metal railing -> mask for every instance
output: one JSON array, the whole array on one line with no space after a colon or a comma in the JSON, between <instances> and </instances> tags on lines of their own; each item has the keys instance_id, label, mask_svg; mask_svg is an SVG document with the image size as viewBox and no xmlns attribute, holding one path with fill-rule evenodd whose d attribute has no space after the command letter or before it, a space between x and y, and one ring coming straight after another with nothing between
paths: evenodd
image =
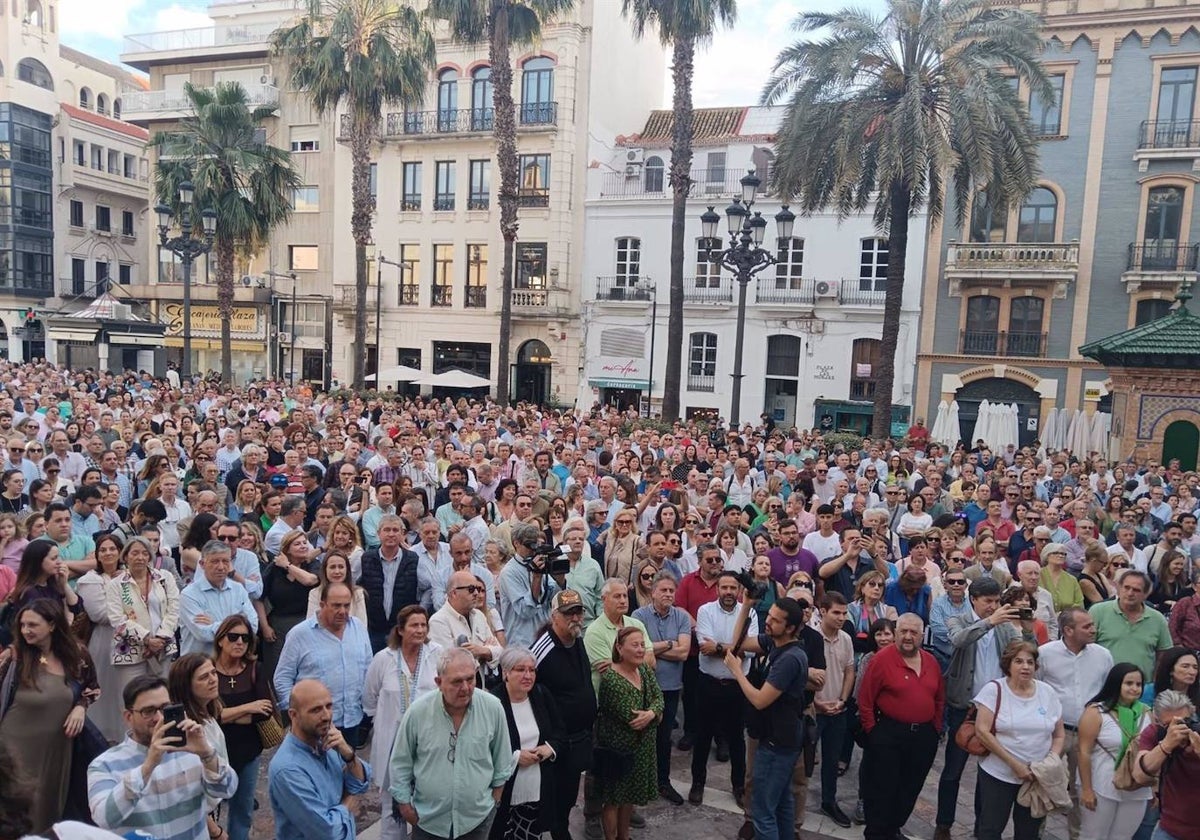
<instances>
[{"instance_id":1,"label":"metal railing","mask_svg":"<svg viewBox=\"0 0 1200 840\"><path fill-rule=\"evenodd\" d=\"M279 26L274 23L258 23L256 24L225 25L154 32L129 35L124 38L123 53L134 53L202 49L243 45L269 45L271 35Z\"/></svg>"},{"instance_id":2,"label":"metal railing","mask_svg":"<svg viewBox=\"0 0 1200 840\"><path fill-rule=\"evenodd\" d=\"M402 197L400 211L421 211L422 198L421 194L407 194Z\"/></svg>"},{"instance_id":3,"label":"metal railing","mask_svg":"<svg viewBox=\"0 0 1200 840\"><path fill-rule=\"evenodd\" d=\"M711 375L695 374L689 373L687 387L689 391L698 392L715 392L715 375Z\"/></svg>"},{"instance_id":4,"label":"metal railing","mask_svg":"<svg viewBox=\"0 0 1200 840\"><path fill-rule=\"evenodd\" d=\"M756 302L761 303L803 305L814 305L816 297L816 281L812 279L804 279L797 282L791 279L771 277L761 277L757 279L756 294Z\"/></svg>"},{"instance_id":5,"label":"metal railing","mask_svg":"<svg viewBox=\"0 0 1200 840\"><path fill-rule=\"evenodd\" d=\"M1155 120L1153 121L1144 121L1140 124L1138 149L1155 149L1200 148L1200 121L1192 120Z\"/></svg>"},{"instance_id":6,"label":"metal railing","mask_svg":"<svg viewBox=\"0 0 1200 840\"><path fill-rule=\"evenodd\" d=\"M839 303L846 305L873 306L883 306L885 302L886 291L872 288L865 289L861 287L862 280L858 283L843 281L839 291Z\"/></svg>"},{"instance_id":7,"label":"metal railing","mask_svg":"<svg viewBox=\"0 0 1200 840\"><path fill-rule=\"evenodd\" d=\"M960 352L965 355L1001 356L1036 358L1044 357L1047 338L1047 333L1030 331L963 330L960 339Z\"/></svg>"},{"instance_id":8,"label":"metal railing","mask_svg":"<svg viewBox=\"0 0 1200 840\"><path fill-rule=\"evenodd\" d=\"M434 210L440 212L448 212L455 210L455 196L452 194L437 194L434 199Z\"/></svg>"},{"instance_id":9,"label":"metal railing","mask_svg":"<svg viewBox=\"0 0 1200 840\"><path fill-rule=\"evenodd\" d=\"M133 119L135 114L178 111L187 113L191 111L191 102L182 90L154 90L150 91L136 91L123 94L122 99L125 119ZM247 94L247 104L251 106L276 106L279 102L279 89L273 85L253 84L243 86Z\"/></svg>"},{"instance_id":10,"label":"metal railing","mask_svg":"<svg viewBox=\"0 0 1200 840\"><path fill-rule=\"evenodd\" d=\"M1044 357L1047 333L1033 331L1010 331L1005 334L1004 346L1006 356L1031 357L1035 358Z\"/></svg>"},{"instance_id":11,"label":"metal railing","mask_svg":"<svg viewBox=\"0 0 1200 840\"><path fill-rule=\"evenodd\" d=\"M649 279L635 276L598 276L597 281L596 299L601 301L622 302L649 302L651 298L651 292L649 288L640 288L640 284L645 282Z\"/></svg>"},{"instance_id":12,"label":"metal railing","mask_svg":"<svg viewBox=\"0 0 1200 840\"><path fill-rule=\"evenodd\" d=\"M94 298L102 295L110 290L114 282L110 276L94 282L88 282L84 280L70 277L59 278L57 294L61 297L87 297Z\"/></svg>"},{"instance_id":13,"label":"metal railing","mask_svg":"<svg viewBox=\"0 0 1200 840\"><path fill-rule=\"evenodd\" d=\"M431 287L431 306L438 307L449 307L453 305L452 294L453 287L449 285L443 285L433 284Z\"/></svg>"},{"instance_id":14,"label":"metal railing","mask_svg":"<svg viewBox=\"0 0 1200 840\"><path fill-rule=\"evenodd\" d=\"M431 111L391 112L384 118L383 133L385 137L398 138L417 136L431 136L491 132L494 126L494 108L446 108ZM552 126L557 124L557 102L520 104L516 105L518 126Z\"/></svg>"},{"instance_id":15,"label":"metal railing","mask_svg":"<svg viewBox=\"0 0 1200 840\"><path fill-rule=\"evenodd\" d=\"M518 207L537 208L544 208L549 206L549 200L550 192L549 188L519 188L517 196Z\"/></svg>"},{"instance_id":16,"label":"metal railing","mask_svg":"<svg viewBox=\"0 0 1200 840\"><path fill-rule=\"evenodd\" d=\"M645 164L633 166L630 170L633 174L627 175L624 170L605 174L601 188L601 197L662 197L672 195L672 187L668 182L669 152L664 150L656 155L664 161L664 168L647 168ZM715 168L711 169L693 169L690 174L691 182L689 198L716 200L741 195L740 179L748 172L743 168ZM760 198L771 195L769 184L765 179L757 191Z\"/></svg>"},{"instance_id":17,"label":"metal railing","mask_svg":"<svg viewBox=\"0 0 1200 840\"><path fill-rule=\"evenodd\" d=\"M874 380L868 379L851 379L849 397L852 400L870 400L874 399L876 384Z\"/></svg>"},{"instance_id":18,"label":"metal railing","mask_svg":"<svg viewBox=\"0 0 1200 840\"><path fill-rule=\"evenodd\" d=\"M488 210L490 206L490 197L486 195L473 195L468 198L467 207L468 211L473 211Z\"/></svg>"},{"instance_id":19,"label":"metal railing","mask_svg":"<svg viewBox=\"0 0 1200 840\"><path fill-rule=\"evenodd\" d=\"M557 102L532 102L518 104L518 124L528 126L546 126L557 125Z\"/></svg>"},{"instance_id":20,"label":"metal railing","mask_svg":"<svg viewBox=\"0 0 1200 840\"><path fill-rule=\"evenodd\" d=\"M731 277L724 275L709 277L684 277L684 301L698 303L732 303L734 298L733 281Z\"/></svg>"},{"instance_id":21,"label":"metal railing","mask_svg":"<svg viewBox=\"0 0 1200 840\"><path fill-rule=\"evenodd\" d=\"M1128 247L1127 271L1154 272L1196 272L1200 263L1200 245L1180 245L1173 241L1149 240L1131 243Z\"/></svg>"},{"instance_id":22,"label":"metal railing","mask_svg":"<svg viewBox=\"0 0 1200 840\"><path fill-rule=\"evenodd\" d=\"M419 286L415 284L401 284L398 288L398 304L405 306L415 306L419 304Z\"/></svg>"},{"instance_id":23,"label":"metal railing","mask_svg":"<svg viewBox=\"0 0 1200 840\"><path fill-rule=\"evenodd\" d=\"M469 285L464 288L464 308L486 308L487 302L487 288L483 286L471 286Z\"/></svg>"}]
</instances>

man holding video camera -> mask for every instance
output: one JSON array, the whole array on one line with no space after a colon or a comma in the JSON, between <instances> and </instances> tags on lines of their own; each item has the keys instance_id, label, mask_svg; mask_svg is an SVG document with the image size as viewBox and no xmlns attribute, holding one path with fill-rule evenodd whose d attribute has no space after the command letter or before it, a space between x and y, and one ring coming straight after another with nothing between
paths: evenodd
<instances>
[{"instance_id":1,"label":"man holding video camera","mask_svg":"<svg viewBox=\"0 0 1200 840\"><path fill-rule=\"evenodd\" d=\"M537 526L529 523L518 523L513 526L511 533L514 555L501 572L498 582L502 615L507 641L510 646L531 646L539 630L549 619L551 598L560 587L549 573L551 560L547 553L542 552L543 534Z\"/></svg>"}]
</instances>

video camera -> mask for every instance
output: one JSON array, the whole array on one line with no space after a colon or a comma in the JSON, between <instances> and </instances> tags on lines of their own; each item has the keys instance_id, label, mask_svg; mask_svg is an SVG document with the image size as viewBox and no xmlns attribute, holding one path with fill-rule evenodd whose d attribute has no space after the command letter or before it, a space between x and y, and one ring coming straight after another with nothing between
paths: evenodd
<instances>
[{"instance_id":1,"label":"video camera","mask_svg":"<svg viewBox=\"0 0 1200 840\"><path fill-rule=\"evenodd\" d=\"M570 570L570 562L561 546L555 546L548 543L540 543L535 545L527 546L531 553L529 557L523 557L518 553L514 554L514 558L520 563L533 571L554 576L566 575Z\"/></svg>"}]
</instances>

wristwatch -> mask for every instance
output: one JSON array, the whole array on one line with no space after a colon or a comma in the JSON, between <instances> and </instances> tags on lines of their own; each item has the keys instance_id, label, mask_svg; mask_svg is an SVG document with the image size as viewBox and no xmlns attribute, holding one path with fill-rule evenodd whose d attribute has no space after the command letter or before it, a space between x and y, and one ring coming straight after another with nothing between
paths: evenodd
<instances>
[{"instance_id":1,"label":"wristwatch","mask_svg":"<svg viewBox=\"0 0 1200 840\"><path fill-rule=\"evenodd\" d=\"M666 650L672 650L675 646L676 643L675 640L667 640L667 646Z\"/></svg>"}]
</instances>

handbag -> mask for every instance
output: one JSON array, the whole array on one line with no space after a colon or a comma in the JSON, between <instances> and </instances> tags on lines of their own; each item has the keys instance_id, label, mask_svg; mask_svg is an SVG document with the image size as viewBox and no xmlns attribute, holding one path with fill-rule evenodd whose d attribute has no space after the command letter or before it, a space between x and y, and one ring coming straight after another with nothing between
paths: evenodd
<instances>
[{"instance_id":1,"label":"handbag","mask_svg":"<svg viewBox=\"0 0 1200 840\"><path fill-rule=\"evenodd\" d=\"M620 750L610 746L596 745L593 749L593 772L600 781L607 783L612 783L630 775L634 771L635 755L632 751Z\"/></svg>"},{"instance_id":2,"label":"handbag","mask_svg":"<svg viewBox=\"0 0 1200 840\"><path fill-rule=\"evenodd\" d=\"M987 756L990 752L979 739L976 726L977 714L977 707L973 702L968 709L966 718L955 733L955 741L956 745L971 755L982 757ZM997 701L990 732L994 735L996 731L996 722L1000 710L1002 697L1002 689L998 680L993 680L997 690Z\"/></svg>"},{"instance_id":3,"label":"handbag","mask_svg":"<svg viewBox=\"0 0 1200 840\"><path fill-rule=\"evenodd\" d=\"M1114 759L1115 765L1113 779L1113 785L1117 790L1126 791L1134 791L1146 787L1152 787L1155 783L1155 779L1142 783L1136 780L1134 770L1137 765L1139 752L1136 741L1131 739L1119 760L1111 751L1101 745L1101 749ZM1116 715L1112 716L1116 720L1120 729L1120 722Z\"/></svg>"},{"instance_id":4,"label":"handbag","mask_svg":"<svg viewBox=\"0 0 1200 840\"><path fill-rule=\"evenodd\" d=\"M272 687L268 686L268 690L273 707L273 712L261 720L254 722L263 749L267 750L278 746L283 742L286 732L280 720L278 703ZM257 663L254 664L252 678L257 684Z\"/></svg>"}]
</instances>

